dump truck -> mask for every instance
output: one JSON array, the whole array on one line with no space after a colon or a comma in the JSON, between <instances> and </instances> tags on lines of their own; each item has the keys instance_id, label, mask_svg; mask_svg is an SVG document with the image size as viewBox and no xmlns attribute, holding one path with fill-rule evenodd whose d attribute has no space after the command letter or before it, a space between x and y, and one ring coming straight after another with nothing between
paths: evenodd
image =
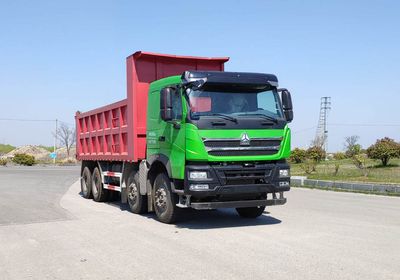
<instances>
[{"instance_id":1,"label":"dump truck","mask_svg":"<svg viewBox=\"0 0 400 280\"><path fill-rule=\"evenodd\" d=\"M131 211L138 214L154 211L158 220L165 223L175 223L188 208L199 210L223 208L234 208L242 218L256 218L262 214L266 206L286 204L284 193L290 190L290 168L286 160L290 155L291 134L288 125L293 119L293 112L291 96L289 90L278 88L278 78L271 74L224 71L224 64L230 59L224 56L215 58L168 55L139 51L126 58L127 84L127 99L86 112L76 112L77 161L81 161L81 196L100 202L115 197L128 204Z\"/></svg>"}]
</instances>

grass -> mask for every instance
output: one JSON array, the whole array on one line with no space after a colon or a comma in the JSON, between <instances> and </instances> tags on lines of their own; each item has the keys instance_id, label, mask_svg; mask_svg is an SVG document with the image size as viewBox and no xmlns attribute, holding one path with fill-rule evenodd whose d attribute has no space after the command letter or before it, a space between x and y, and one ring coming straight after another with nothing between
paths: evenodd
<instances>
[{"instance_id":1,"label":"grass","mask_svg":"<svg viewBox=\"0 0 400 280\"><path fill-rule=\"evenodd\" d=\"M400 197L400 193L388 192L367 191L359 190L354 190L344 189L332 187L320 187L304 185L305 186L293 186L291 187L300 188L315 189L322 190L340 192L348 192L353 193L370 194L377 195L390 196L396 196Z\"/></svg>"},{"instance_id":2,"label":"grass","mask_svg":"<svg viewBox=\"0 0 400 280\"><path fill-rule=\"evenodd\" d=\"M9 153L10 152L16 148L17 147L7 144L0 144L0 155ZM48 146L40 145L38 146L50 152L52 152L54 151L54 147L52 146Z\"/></svg>"},{"instance_id":3,"label":"grass","mask_svg":"<svg viewBox=\"0 0 400 280\"><path fill-rule=\"evenodd\" d=\"M50 153L54 152L54 147L52 146L48 146L40 145L38 146L48 151L48 152L52 152Z\"/></svg>"},{"instance_id":4,"label":"grass","mask_svg":"<svg viewBox=\"0 0 400 280\"><path fill-rule=\"evenodd\" d=\"M291 175L306 176L310 179L328 180L337 181L350 181L378 183L391 183L400 184L400 159L391 159L388 166L383 167L379 161L368 159L366 163L367 176L364 176L363 172L354 165L350 159L346 159L342 160L335 160L323 161L316 165L316 171L307 175L301 167L301 164L291 164ZM335 163L339 164L339 170L336 176L335 174Z\"/></svg>"},{"instance_id":5,"label":"grass","mask_svg":"<svg viewBox=\"0 0 400 280\"><path fill-rule=\"evenodd\" d=\"M11 145L7 144L0 144L0 155L6 154L15 149L15 147Z\"/></svg>"}]
</instances>

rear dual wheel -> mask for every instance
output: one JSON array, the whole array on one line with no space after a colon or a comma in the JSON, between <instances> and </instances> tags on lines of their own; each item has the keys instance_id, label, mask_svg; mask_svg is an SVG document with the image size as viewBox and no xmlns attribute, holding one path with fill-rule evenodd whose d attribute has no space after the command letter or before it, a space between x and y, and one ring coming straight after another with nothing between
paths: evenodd
<instances>
[{"instance_id":1,"label":"rear dual wheel","mask_svg":"<svg viewBox=\"0 0 400 280\"><path fill-rule=\"evenodd\" d=\"M138 214L146 213L147 211L147 196L143 195L140 194L139 183L139 174L136 172L132 172L129 177L128 180L127 189L128 195L127 193L128 202L131 212Z\"/></svg>"},{"instance_id":2,"label":"rear dual wheel","mask_svg":"<svg viewBox=\"0 0 400 280\"><path fill-rule=\"evenodd\" d=\"M80 181L81 185L81 193L84 198L88 199L92 197L92 175L90 169L86 166L83 170L82 172Z\"/></svg>"},{"instance_id":3,"label":"rear dual wheel","mask_svg":"<svg viewBox=\"0 0 400 280\"><path fill-rule=\"evenodd\" d=\"M102 202L106 201L109 195L109 191L103 188L103 185L100 171L98 167L96 167L93 172L92 177L92 190L93 200L97 202Z\"/></svg>"}]
</instances>

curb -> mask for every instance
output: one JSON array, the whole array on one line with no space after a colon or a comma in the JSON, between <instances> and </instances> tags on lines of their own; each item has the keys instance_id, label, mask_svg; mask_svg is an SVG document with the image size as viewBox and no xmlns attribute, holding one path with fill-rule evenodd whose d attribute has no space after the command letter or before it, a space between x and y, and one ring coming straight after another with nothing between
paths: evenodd
<instances>
[{"instance_id":1,"label":"curb","mask_svg":"<svg viewBox=\"0 0 400 280\"><path fill-rule=\"evenodd\" d=\"M400 185L392 184L394 185L388 184L367 183L349 182L333 181L319 180L307 179L307 177L301 176L291 176L291 184L295 186L308 186L324 188L335 188L348 190L363 191L377 192L386 193L388 192L393 193L400 193Z\"/></svg>"}]
</instances>

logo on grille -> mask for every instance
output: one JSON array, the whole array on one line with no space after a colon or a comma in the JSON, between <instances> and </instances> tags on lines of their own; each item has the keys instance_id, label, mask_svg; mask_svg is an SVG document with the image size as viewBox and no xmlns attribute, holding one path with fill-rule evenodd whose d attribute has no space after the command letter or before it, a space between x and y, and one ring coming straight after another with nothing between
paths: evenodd
<instances>
[{"instance_id":1,"label":"logo on grille","mask_svg":"<svg viewBox=\"0 0 400 280\"><path fill-rule=\"evenodd\" d=\"M250 144L250 139L247 133L243 133L241 136L240 141L240 145L243 146L249 146Z\"/></svg>"}]
</instances>

